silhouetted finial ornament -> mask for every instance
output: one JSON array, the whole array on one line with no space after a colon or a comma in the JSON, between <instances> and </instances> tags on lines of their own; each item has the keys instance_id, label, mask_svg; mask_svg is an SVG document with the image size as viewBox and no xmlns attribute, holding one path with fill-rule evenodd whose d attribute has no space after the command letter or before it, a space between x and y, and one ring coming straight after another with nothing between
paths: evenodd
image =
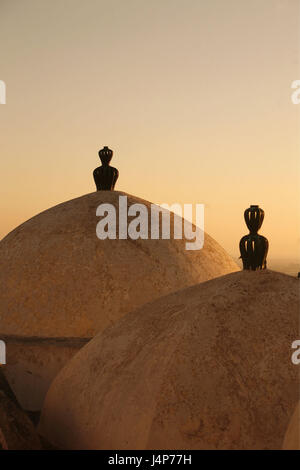
<instances>
[{"instance_id":1,"label":"silhouetted finial ornament","mask_svg":"<svg viewBox=\"0 0 300 470\"><path fill-rule=\"evenodd\" d=\"M251 205L250 208L246 209L244 213L244 219L249 230L249 234L241 238L240 243L240 251L243 264L243 269L248 270L266 269L266 259L269 245L267 239L257 233L263 223L264 217L264 211L257 205Z\"/></svg>"},{"instance_id":2,"label":"silhouetted finial ornament","mask_svg":"<svg viewBox=\"0 0 300 470\"><path fill-rule=\"evenodd\" d=\"M119 174L118 170L115 168L110 166L110 161L113 155L113 151L106 146L99 151L99 155L102 165L94 170L93 174L95 183L98 191L101 190L114 190L114 187L118 178Z\"/></svg>"}]
</instances>

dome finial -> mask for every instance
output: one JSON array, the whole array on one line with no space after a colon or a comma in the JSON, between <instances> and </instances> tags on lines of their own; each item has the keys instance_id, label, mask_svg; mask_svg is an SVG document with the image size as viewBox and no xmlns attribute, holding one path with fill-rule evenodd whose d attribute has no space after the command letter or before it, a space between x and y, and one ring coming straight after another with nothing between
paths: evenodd
<instances>
[{"instance_id":1,"label":"dome finial","mask_svg":"<svg viewBox=\"0 0 300 470\"><path fill-rule=\"evenodd\" d=\"M244 270L249 270L266 269L266 260L268 249L268 239L260 235L257 233L263 223L264 217L264 211L257 205L251 205L244 213L244 219L249 230L249 234L241 238L239 246Z\"/></svg>"},{"instance_id":2,"label":"dome finial","mask_svg":"<svg viewBox=\"0 0 300 470\"><path fill-rule=\"evenodd\" d=\"M110 166L110 162L113 155L113 151L107 146L105 146L98 152L102 165L94 170L93 174L95 183L96 185L97 191L102 190L114 190L114 187L118 178L119 174L118 170L115 168Z\"/></svg>"}]
</instances>

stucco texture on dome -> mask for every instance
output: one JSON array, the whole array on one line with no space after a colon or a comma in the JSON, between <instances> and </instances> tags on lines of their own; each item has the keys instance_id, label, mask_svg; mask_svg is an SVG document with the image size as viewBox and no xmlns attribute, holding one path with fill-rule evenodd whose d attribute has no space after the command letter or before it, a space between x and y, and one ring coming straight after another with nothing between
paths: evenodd
<instances>
[{"instance_id":1,"label":"stucco texture on dome","mask_svg":"<svg viewBox=\"0 0 300 470\"><path fill-rule=\"evenodd\" d=\"M300 407L299 402L293 414L286 432L283 444L283 450L300 450Z\"/></svg>"},{"instance_id":2,"label":"stucco texture on dome","mask_svg":"<svg viewBox=\"0 0 300 470\"><path fill-rule=\"evenodd\" d=\"M299 399L299 385L297 369L291 362L291 344L299 332L299 280L286 275L269 271L254 272L240 271L184 289L143 306L97 336L79 351L54 380L47 394L40 423L40 432L53 444L61 448L86 449L280 449L290 417Z\"/></svg>"},{"instance_id":3,"label":"stucco texture on dome","mask_svg":"<svg viewBox=\"0 0 300 470\"><path fill-rule=\"evenodd\" d=\"M240 269L219 245L209 235L205 236L204 248L198 251L186 251L184 240L99 240L96 235L96 226L100 219L96 215L96 209L100 203L111 203L118 207L119 195L127 195L117 191L98 191L58 205L37 215L15 229L0 242L0 335L51 337L89 337L111 324L128 312L148 301L152 300L180 288L210 279ZM127 194L128 205L135 203L144 203L148 209L151 203Z\"/></svg>"}]
</instances>

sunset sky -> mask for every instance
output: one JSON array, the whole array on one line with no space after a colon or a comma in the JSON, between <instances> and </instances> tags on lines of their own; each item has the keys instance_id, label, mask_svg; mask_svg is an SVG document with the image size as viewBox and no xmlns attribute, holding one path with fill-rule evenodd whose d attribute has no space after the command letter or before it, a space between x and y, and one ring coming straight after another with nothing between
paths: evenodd
<instances>
[{"instance_id":1,"label":"sunset sky","mask_svg":"<svg viewBox=\"0 0 300 470\"><path fill-rule=\"evenodd\" d=\"M112 163L121 174L115 188L158 203L205 203L205 228L232 256L239 256L238 242L247 232L242 213L250 204L259 204L265 211L265 221L261 230L270 242L269 259L281 258L300 261L300 167L300 105L291 104L292 82L300 77L300 0L7 0L0 0L0 77L7 85L7 104L0 106L0 207L1 213L0 238L32 216L54 205L96 190L91 173L99 163L97 152L106 144L115 151Z\"/></svg>"}]
</instances>

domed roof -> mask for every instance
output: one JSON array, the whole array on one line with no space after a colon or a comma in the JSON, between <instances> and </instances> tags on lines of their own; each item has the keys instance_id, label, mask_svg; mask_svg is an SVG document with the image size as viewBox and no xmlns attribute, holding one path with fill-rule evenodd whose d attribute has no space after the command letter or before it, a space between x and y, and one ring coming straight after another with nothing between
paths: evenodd
<instances>
[{"instance_id":1,"label":"domed roof","mask_svg":"<svg viewBox=\"0 0 300 470\"><path fill-rule=\"evenodd\" d=\"M283 450L300 450L300 404L299 402L294 412L292 417L285 435L283 446Z\"/></svg>"},{"instance_id":2,"label":"domed roof","mask_svg":"<svg viewBox=\"0 0 300 470\"><path fill-rule=\"evenodd\" d=\"M96 226L100 219L96 215L96 208L102 203L111 203L118 209L119 196L126 194L118 191L98 191L58 205L37 215L15 229L0 242L0 334L5 335L52 337L89 337L114 322L128 312L146 302L181 288L240 269L219 245L209 235L205 236L204 248L198 251L186 251L185 240L108 240L100 240L96 235ZM151 203L127 194L128 205L135 203L144 203L148 209Z\"/></svg>"},{"instance_id":3,"label":"domed roof","mask_svg":"<svg viewBox=\"0 0 300 470\"><path fill-rule=\"evenodd\" d=\"M40 432L51 442L61 448L108 449L250 449L280 448L288 419L299 397L298 371L291 361L291 343L297 337L299 321L299 280L286 275L269 271L254 272L240 271L184 289L143 306L97 336L81 349L56 377L47 394L40 423Z\"/></svg>"}]
</instances>

